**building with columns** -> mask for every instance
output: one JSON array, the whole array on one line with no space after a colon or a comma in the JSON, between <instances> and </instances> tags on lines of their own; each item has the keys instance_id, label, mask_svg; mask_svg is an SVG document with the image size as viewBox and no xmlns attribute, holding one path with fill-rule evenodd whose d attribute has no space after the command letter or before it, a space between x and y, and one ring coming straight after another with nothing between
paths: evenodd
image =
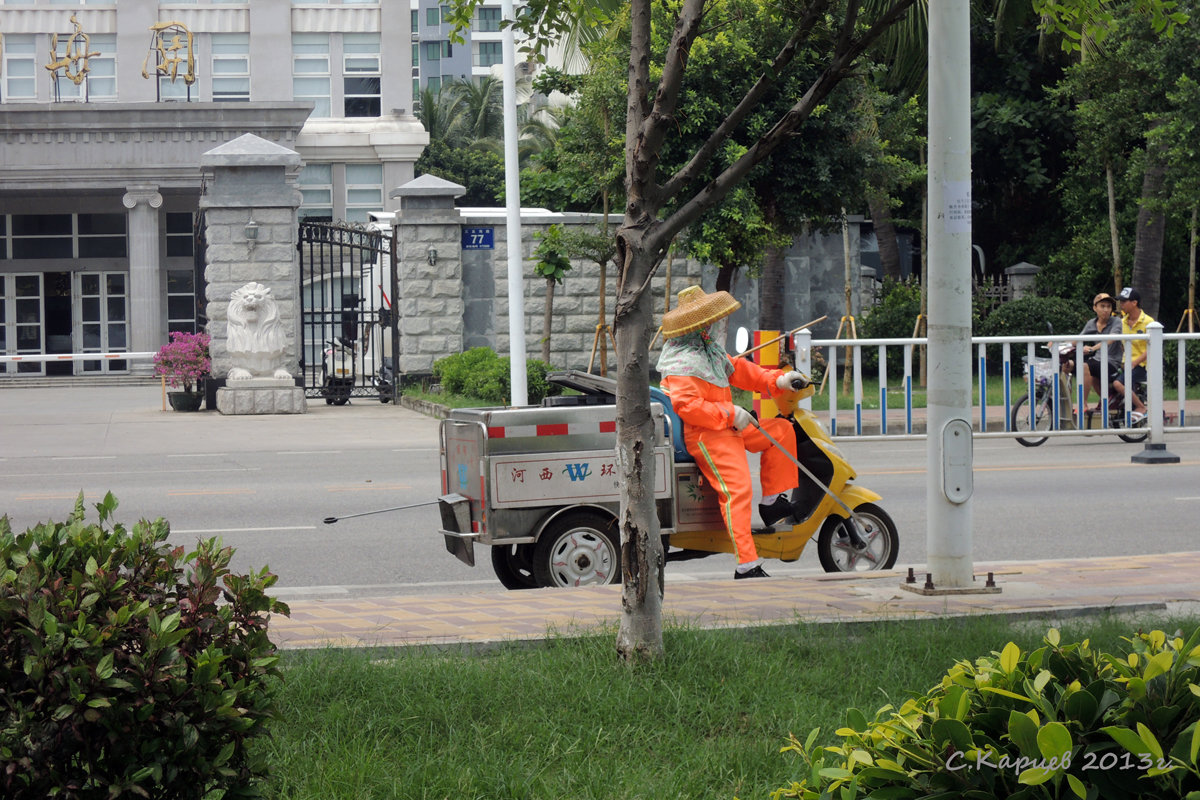
<instances>
[{"instance_id":1,"label":"building with columns","mask_svg":"<svg viewBox=\"0 0 1200 800\"><path fill-rule=\"evenodd\" d=\"M0 325L0 354L152 352L167 341L169 330L192 330L203 313L202 264L198 264L203 154L248 132L298 152L303 161L294 176L303 197L301 216L365 222L370 212L388 210L387 191L408 181L429 137L413 115L411 49L390 44L411 42L410 4L353 0L189 0L0 0ZM148 362L98 361L0 363L0 375L149 371Z\"/></svg>"}]
</instances>

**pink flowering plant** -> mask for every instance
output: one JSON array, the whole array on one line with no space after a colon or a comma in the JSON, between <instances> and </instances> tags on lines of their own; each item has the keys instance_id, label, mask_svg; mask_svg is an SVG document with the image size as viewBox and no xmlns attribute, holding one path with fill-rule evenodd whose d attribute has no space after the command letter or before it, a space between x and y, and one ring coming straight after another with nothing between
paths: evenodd
<instances>
[{"instance_id":1,"label":"pink flowering plant","mask_svg":"<svg viewBox=\"0 0 1200 800\"><path fill-rule=\"evenodd\" d=\"M182 386L183 391L190 393L199 382L211 372L211 360L209 351L210 337L207 333L170 332L170 343L161 347L154 359L155 374L165 377L169 386L173 387Z\"/></svg>"}]
</instances>

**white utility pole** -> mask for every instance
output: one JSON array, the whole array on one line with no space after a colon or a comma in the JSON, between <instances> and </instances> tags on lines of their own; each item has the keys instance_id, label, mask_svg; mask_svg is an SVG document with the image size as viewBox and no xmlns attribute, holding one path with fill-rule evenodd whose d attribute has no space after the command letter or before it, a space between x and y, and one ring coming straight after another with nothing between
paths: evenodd
<instances>
[{"instance_id":1,"label":"white utility pole","mask_svg":"<svg viewBox=\"0 0 1200 800\"><path fill-rule=\"evenodd\" d=\"M528 404L525 337L525 323L523 273L523 244L521 230L521 203L520 196L515 71L516 67L514 30L510 23L515 21L513 0L502 0L502 15L506 24L502 42L503 82L503 124L505 163L507 264L509 313L511 405L523 406Z\"/></svg>"},{"instance_id":2,"label":"white utility pole","mask_svg":"<svg viewBox=\"0 0 1200 800\"><path fill-rule=\"evenodd\" d=\"M928 0L928 153L928 192L930 220L928 234L928 357L929 361L927 451L927 561L936 588L968 588L973 581L971 496L973 489L971 335L971 185L969 0Z\"/></svg>"}]
</instances>

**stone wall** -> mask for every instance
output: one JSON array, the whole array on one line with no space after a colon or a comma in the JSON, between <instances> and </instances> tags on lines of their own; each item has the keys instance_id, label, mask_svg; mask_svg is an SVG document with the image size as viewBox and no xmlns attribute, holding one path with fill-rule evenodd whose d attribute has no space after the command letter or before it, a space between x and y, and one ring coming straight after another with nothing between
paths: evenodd
<instances>
[{"instance_id":1,"label":"stone wall","mask_svg":"<svg viewBox=\"0 0 1200 800\"><path fill-rule=\"evenodd\" d=\"M508 249L505 209L454 208L453 201L463 188L432 176L423 176L391 192L392 199L399 199L400 209L391 220L400 244L399 300L401 335L400 372L412 375L428 374L437 359L475 347L490 347L503 356L509 354ZM785 257L785 327L793 328L826 314L828 319L813 330L817 338L834 336L844 312L844 253L841 233L813 233L798 238ZM563 283L555 287L550 333L552 367L586 369L592 359L599 321L600 267L592 261L575 260ZM601 215L548 212L540 209L524 209L521 222L526 354L529 359L541 359L547 284L533 272L538 234L552 225L600 227ZM678 256L662 263L651 285L657 319L661 317L668 292L673 306L679 290L698 283L711 292L715 287L717 268ZM754 330L758 323L758 280L742 277L732 292L744 305L731 319L731 332L741 325ZM861 279L853 294L853 313L858 316L874 289L873 270L863 270L859 260L858 220L850 222L851 269ZM615 301L616 273L610 263L606 278L605 324L611 325ZM479 249L464 248L464 231L481 229L490 235L490 245ZM608 347L608 368L615 366L611 340ZM620 216L610 216L610 230L620 224ZM430 264L429 249L437 250L436 264ZM655 359L662 340L656 340L651 359Z\"/></svg>"}]
</instances>

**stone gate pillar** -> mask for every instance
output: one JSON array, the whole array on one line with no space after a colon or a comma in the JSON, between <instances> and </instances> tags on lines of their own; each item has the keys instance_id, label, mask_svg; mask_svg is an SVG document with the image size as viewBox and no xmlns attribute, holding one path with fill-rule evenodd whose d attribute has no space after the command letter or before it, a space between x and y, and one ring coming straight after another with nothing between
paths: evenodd
<instances>
[{"instance_id":1,"label":"stone gate pillar","mask_svg":"<svg viewBox=\"0 0 1200 800\"><path fill-rule=\"evenodd\" d=\"M217 385L227 384L231 368L244 366L230 357L230 295L249 284L259 284L268 289L279 316L273 327L282 331L280 360L285 371L293 376L300 376L298 348L300 319L297 237L297 212L302 198L295 182L302 160L297 152L251 134L246 134L203 154L200 165L211 177L199 204L205 215L207 250L205 270L208 324L207 331L211 335L212 374ZM253 387L247 380L235 380L240 396L237 403L222 403L224 395L217 398L221 413L303 413L306 409L302 391L293 379L255 374Z\"/></svg>"},{"instance_id":2,"label":"stone gate pillar","mask_svg":"<svg viewBox=\"0 0 1200 800\"><path fill-rule=\"evenodd\" d=\"M461 352L463 340L463 285L461 216L453 201L465 192L465 187L431 175L423 175L391 191L388 197L400 200L395 223L399 253L398 266L398 304L401 342L397 363L399 373L428 373L436 359Z\"/></svg>"}]
</instances>

